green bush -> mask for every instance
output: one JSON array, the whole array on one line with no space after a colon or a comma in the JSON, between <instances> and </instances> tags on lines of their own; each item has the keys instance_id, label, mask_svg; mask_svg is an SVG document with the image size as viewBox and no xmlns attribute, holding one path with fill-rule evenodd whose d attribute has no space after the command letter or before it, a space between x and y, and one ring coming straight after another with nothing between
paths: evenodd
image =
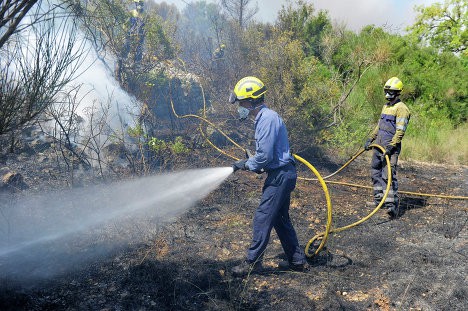
<instances>
[{"instance_id":1,"label":"green bush","mask_svg":"<svg viewBox=\"0 0 468 311\"><path fill-rule=\"evenodd\" d=\"M177 136L174 141L175 142L170 143L169 146L173 153L178 155L181 154L188 154L190 151L184 144L181 136Z\"/></svg>"},{"instance_id":2,"label":"green bush","mask_svg":"<svg viewBox=\"0 0 468 311\"><path fill-rule=\"evenodd\" d=\"M150 150L156 153L158 153L167 148L165 141L158 139L155 137L151 137L148 141L148 145Z\"/></svg>"},{"instance_id":3,"label":"green bush","mask_svg":"<svg viewBox=\"0 0 468 311\"><path fill-rule=\"evenodd\" d=\"M190 151L185 145L183 142L183 138L181 136L177 136L174 141L170 142L166 142L163 140L159 139L155 137L151 137L148 141L148 145L150 150L156 153L160 153L164 151L167 151L177 155L188 154Z\"/></svg>"}]
</instances>

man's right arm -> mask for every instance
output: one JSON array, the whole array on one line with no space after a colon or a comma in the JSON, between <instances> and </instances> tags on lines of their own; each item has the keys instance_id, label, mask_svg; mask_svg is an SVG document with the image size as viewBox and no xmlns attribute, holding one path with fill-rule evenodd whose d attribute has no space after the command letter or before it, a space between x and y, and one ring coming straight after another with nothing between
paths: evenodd
<instances>
[{"instance_id":1,"label":"man's right arm","mask_svg":"<svg viewBox=\"0 0 468 311\"><path fill-rule=\"evenodd\" d=\"M379 129L379 122L377 122L377 124L369 137L370 140L373 141L377 138ZM382 114L385 108L385 105L382 109L381 114Z\"/></svg>"}]
</instances>

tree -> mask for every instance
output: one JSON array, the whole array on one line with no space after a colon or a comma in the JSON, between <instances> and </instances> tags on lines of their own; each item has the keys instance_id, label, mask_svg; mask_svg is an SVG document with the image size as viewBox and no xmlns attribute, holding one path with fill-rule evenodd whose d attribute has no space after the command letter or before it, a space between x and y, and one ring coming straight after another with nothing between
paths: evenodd
<instances>
[{"instance_id":1,"label":"tree","mask_svg":"<svg viewBox=\"0 0 468 311\"><path fill-rule=\"evenodd\" d=\"M426 41L435 47L443 51L448 51L456 53L460 52L468 56L466 51L468 38L468 0L445 0L444 4L436 3L427 7L421 6L415 7L419 13L417 17L416 23L409 28L413 35L417 37L419 41Z\"/></svg>"},{"instance_id":2,"label":"tree","mask_svg":"<svg viewBox=\"0 0 468 311\"><path fill-rule=\"evenodd\" d=\"M0 48L6 43L13 34L19 31L18 27L27 14L31 9L39 0L21 0L17 1L11 0L5 0L0 2Z\"/></svg>"},{"instance_id":3,"label":"tree","mask_svg":"<svg viewBox=\"0 0 468 311\"><path fill-rule=\"evenodd\" d=\"M246 25L253 17L258 11L258 7L257 5L253 8L249 8L249 5L253 3L252 0L221 0L221 5L232 18L236 20L240 28L244 28Z\"/></svg>"},{"instance_id":4,"label":"tree","mask_svg":"<svg viewBox=\"0 0 468 311\"><path fill-rule=\"evenodd\" d=\"M304 45L304 49L307 55L320 56L320 43L324 34L332 28L331 22L327 12L322 10L315 14L315 10L312 4L309 4L302 1L298 1L295 6L290 4L280 10L278 18L278 27L283 31L287 31L291 32L294 38L300 40Z\"/></svg>"},{"instance_id":5,"label":"tree","mask_svg":"<svg viewBox=\"0 0 468 311\"><path fill-rule=\"evenodd\" d=\"M78 39L78 27L71 18L62 11L50 10L45 14L39 10L31 16L31 20L38 20L39 15L45 19L31 25L28 31L12 34L9 39L0 49L0 135L14 131L33 120L38 116L50 105L56 100L56 96L65 88L67 84L75 78L86 53L84 49L84 42Z\"/></svg>"},{"instance_id":6,"label":"tree","mask_svg":"<svg viewBox=\"0 0 468 311\"><path fill-rule=\"evenodd\" d=\"M445 122L454 126L458 126L467 122L468 110L468 70L466 62L462 58L455 55L451 52L441 52L433 47L419 47L412 42L406 42L403 40L393 40L393 51L394 59L398 60L398 64L394 65L401 74L401 78L405 80L404 99L415 103L418 110L418 116L426 118L433 124L437 122Z\"/></svg>"},{"instance_id":7,"label":"tree","mask_svg":"<svg viewBox=\"0 0 468 311\"><path fill-rule=\"evenodd\" d=\"M169 4L163 1L164 2L159 3L153 2L147 2L146 6L148 11L154 10L158 16L159 15L165 22L175 23L174 24L178 21L180 17L180 13L176 5L172 4Z\"/></svg>"}]
</instances>

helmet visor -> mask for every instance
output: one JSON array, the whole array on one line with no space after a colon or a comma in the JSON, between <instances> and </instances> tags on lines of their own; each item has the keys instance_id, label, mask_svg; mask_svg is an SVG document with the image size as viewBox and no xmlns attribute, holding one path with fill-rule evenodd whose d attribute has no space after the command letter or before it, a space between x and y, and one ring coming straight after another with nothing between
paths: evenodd
<instances>
[{"instance_id":1,"label":"helmet visor","mask_svg":"<svg viewBox=\"0 0 468 311\"><path fill-rule=\"evenodd\" d=\"M384 93L390 95L394 96L397 95L398 95L399 91L396 90L384 89Z\"/></svg>"}]
</instances>

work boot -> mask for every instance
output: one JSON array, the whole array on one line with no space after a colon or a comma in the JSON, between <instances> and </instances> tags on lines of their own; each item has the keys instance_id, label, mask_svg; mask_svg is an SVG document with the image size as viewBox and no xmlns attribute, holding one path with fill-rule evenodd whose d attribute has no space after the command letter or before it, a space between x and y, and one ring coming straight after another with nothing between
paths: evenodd
<instances>
[{"instance_id":1,"label":"work boot","mask_svg":"<svg viewBox=\"0 0 468 311\"><path fill-rule=\"evenodd\" d=\"M379 193L378 195L374 195L374 206L377 207L380 203L383 197L383 194ZM382 206L383 208L383 205Z\"/></svg>"},{"instance_id":2,"label":"work boot","mask_svg":"<svg viewBox=\"0 0 468 311\"><path fill-rule=\"evenodd\" d=\"M247 261L243 261L240 265L234 266L231 270L233 276L236 277L243 277L254 272L258 272L262 270L262 266L261 262L258 261L254 263L251 263Z\"/></svg>"},{"instance_id":3,"label":"work boot","mask_svg":"<svg viewBox=\"0 0 468 311\"><path fill-rule=\"evenodd\" d=\"M309 270L309 266L307 263L299 264L295 264L288 261L281 261L280 263L279 261L278 268L281 270L286 271L291 270L289 271L305 272Z\"/></svg>"},{"instance_id":4,"label":"work boot","mask_svg":"<svg viewBox=\"0 0 468 311\"><path fill-rule=\"evenodd\" d=\"M398 216L398 212L396 206L392 204L390 206L390 204L385 206L387 210L387 213L391 219L396 218Z\"/></svg>"}]
</instances>

